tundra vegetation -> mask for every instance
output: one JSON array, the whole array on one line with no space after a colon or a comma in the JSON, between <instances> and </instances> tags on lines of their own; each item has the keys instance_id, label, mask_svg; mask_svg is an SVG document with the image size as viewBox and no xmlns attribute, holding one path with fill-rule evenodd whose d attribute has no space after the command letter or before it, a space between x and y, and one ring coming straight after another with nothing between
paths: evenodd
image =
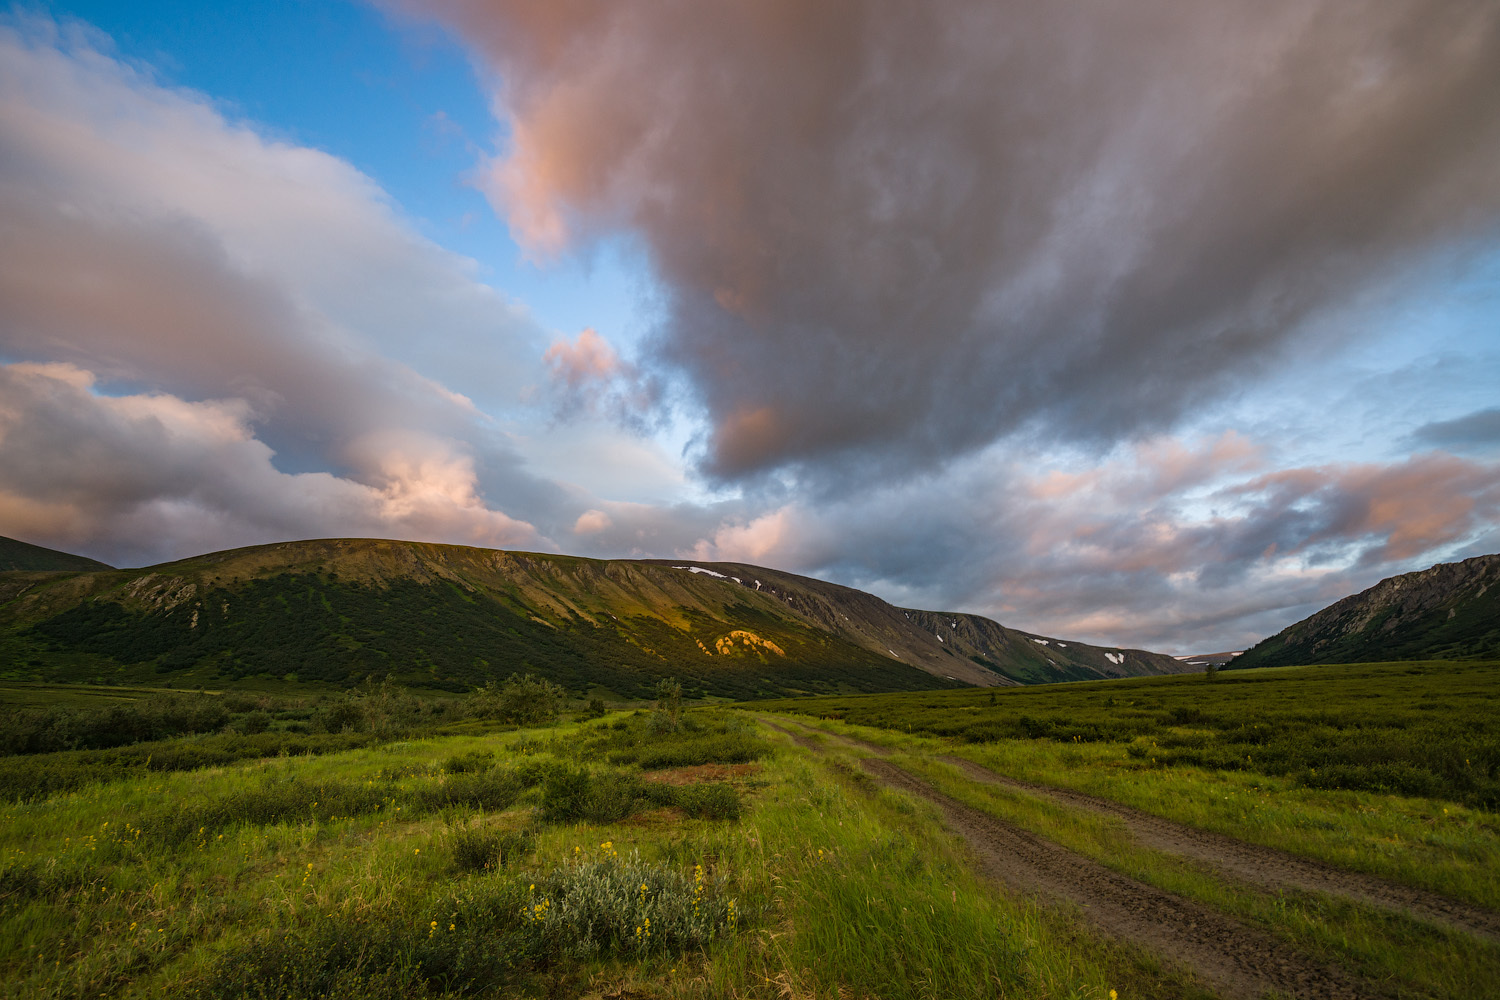
<instances>
[{"instance_id":1,"label":"tundra vegetation","mask_svg":"<svg viewBox=\"0 0 1500 1000\"><path fill-rule=\"evenodd\" d=\"M935 794L1235 921L1309 961L1343 970L1364 996L1484 997L1500 979L1500 948L1493 934L1331 892L1266 889L1138 840L1119 818L1059 802L1046 789L1081 792L1161 818L1442 897L1482 914L1500 910L1500 828L1493 798L1498 684L1493 664L1406 664L1319 669L1316 701L1297 670L1018 689L816 699L735 709L694 705L664 682L650 703L590 705L553 692L552 714L513 710L547 699L526 676L466 697L420 696L385 683L314 698L12 685L0 690L6 709L0 751L0 997L442 997L446 996L1203 998L1223 992L1219 983L1090 921L1081 909L997 887L930 800ZM1352 728L1426 779L1399 771L1384 784L1354 767ZM1226 719L1234 713L1277 734L1252 745ZM978 763L1027 786L981 783L966 768ZM931 791L923 798L880 778L897 771ZM1469 753L1470 778L1438 758L1448 751ZM1335 782L1310 777L1334 765L1350 768Z\"/></svg>"}]
</instances>

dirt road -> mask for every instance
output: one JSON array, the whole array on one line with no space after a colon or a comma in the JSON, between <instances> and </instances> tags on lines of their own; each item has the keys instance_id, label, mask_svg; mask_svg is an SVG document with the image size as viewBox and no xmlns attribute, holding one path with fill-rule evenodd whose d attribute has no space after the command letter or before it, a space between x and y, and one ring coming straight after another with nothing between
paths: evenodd
<instances>
[{"instance_id":1,"label":"dirt road","mask_svg":"<svg viewBox=\"0 0 1500 1000\"><path fill-rule=\"evenodd\" d=\"M1140 844L1208 864L1240 880L1271 890L1288 888L1324 892L1402 912L1483 937L1500 940L1500 916L1420 889L1398 885L1370 876L1186 826L1109 801L1073 791L1019 781L958 757L941 757L976 781L1021 789L1072 806L1122 819Z\"/></svg>"},{"instance_id":2,"label":"dirt road","mask_svg":"<svg viewBox=\"0 0 1500 1000\"><path fill-rule=\"evenodd\" d=\"M1303 956L1290 946L1203 905L1134 880L1081 855L954 800L886 760L871 757L860 762L865 771L885 785L922 797L937 806L950 828L965 838L984 874L1011 889L1077 904L1090 922L1106 934L1142 945L1165 959L1191 970L1224 996L1249 1000L1274 990L1309 1000L1352 1000L1376 994L1367 983ZM801 727L794 728L761 720L813 752L824 752L828 746ZM860 742L824 732L824 736L847 744Z\"/></svg>"},{"instance_id":3,"label":"dirt road","mask_svg":"<svg viewBox=\"0 0 1500 1000\"><path fill-rule=\"evenodd\" d=\"M1190 827L1111 801L1075 791L1028 782L1006 776L962 758L947 756L936 758L958 768L974 781L1014 788L1051 799L1057 803L1120 819L1140 844L1206 864L1238 880L1271 891L1287 889L1322 892L1382 907L1492 940L1500 940L1500 915L1432 892L1388 882L1377 877L1340 868L1273 849ZM819 734L849 746L886 756L892 751L878 744L795 723L800 728Z\"/></svg>"}]
</instances>

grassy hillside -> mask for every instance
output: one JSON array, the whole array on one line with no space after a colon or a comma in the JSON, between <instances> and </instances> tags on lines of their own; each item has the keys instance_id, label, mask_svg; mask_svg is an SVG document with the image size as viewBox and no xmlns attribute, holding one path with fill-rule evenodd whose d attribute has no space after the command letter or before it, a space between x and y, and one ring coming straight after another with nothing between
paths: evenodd
<instances>
[{"instance_id":1,"label":"grassy hillside","mask_svg":"<svg viewBox=\"0 0 1500 1000\"><path fill-rule=\"evenodd\" d=\"M1361 593L1353 595L1259 643L1233 662L1232 669L1299 664L1500 657L1500 555L1489 555L1389 578Z\"/></svg>"},{"instance_id":2,"label":"grassy hillside","mask_svg":"<svg viewBox=\"0 0 1500 1000\"><path fill-rule=\"evenodd\" d=\"M91 572L111 569L108 565L88 558L46 548L0 535L0 572L16 571L35 572Z\"/></svg>"},{"instance_id":3,"label":"grassy hillside","mask_svg":"<svg viewBox=\"0 0 1500 1000\"><path fill-rule=\"evenodd\" d=\"M275 679L348 687L371 675L438 690L461 691L514 672L533 672L579 692L598 687L629 697L647 694L662 676L679 676L693 694L740 698L853 691L909 690L1181 668L1170 657L1060 643L1050 647L984 619L903 610L849 588L750 566L603 560L380 540L322 540L239 549L142 569L59 575L0 573L0 659L8 679L239 684Z\"/></svg>"}]
</instances>

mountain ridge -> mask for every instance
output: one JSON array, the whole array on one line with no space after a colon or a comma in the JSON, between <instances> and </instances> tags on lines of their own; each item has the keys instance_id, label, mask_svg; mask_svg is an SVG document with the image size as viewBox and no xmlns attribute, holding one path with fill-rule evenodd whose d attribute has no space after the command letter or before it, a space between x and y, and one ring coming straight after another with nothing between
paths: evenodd
<instances>
[{"instance_id":1,"label":"mountain ridge","mask_svg":"<svg viewBox=\"0 0 1500 1000\"><path fill-rule=\"evenodd\" d=\"M814 690L892 690L972 684L1008 684L1182 671L1180 664L1164 654L1092 646L1019 632L978 616L897 608L870 594L820 580L747 564L673 560L614 560L380 539L316 539L227 550L132 570L106 570L62 576L20 572L0 574L0 660L14 665L8 675L93 677L169 673L202 682L267 675L347 684L373 673L391 673L408 683L456 690L526 669L578 689L596 686L626 693L647 691L660 676L680 675L691 689L738 698Z\"/></svg>"},{"instance_id":2,"label":"mountain ridge","mask_svg":"<svg viewBox=\"0 0 1500 1000\"><path fill-rule=\"evenodd\" d=\"M84 572L114 569L107 564L85 557L28 543L14 538L0 536L0 572L20 571L25 572Z\"/></svg>"},{"instance_id":3,"label":"mountain ridge","mask_svg":"<svg viewBox=\"0 0 1500 1000\"><path fill-rule=\"evenodd\" d=\"M1253 646L1233 662L1233 669L1318 663L1367 662L1418 659L1455 659L1500 657L1500 554L1490 554L1389 577L1358 593L1344 598Z\"/></svg>"}]
</instances>

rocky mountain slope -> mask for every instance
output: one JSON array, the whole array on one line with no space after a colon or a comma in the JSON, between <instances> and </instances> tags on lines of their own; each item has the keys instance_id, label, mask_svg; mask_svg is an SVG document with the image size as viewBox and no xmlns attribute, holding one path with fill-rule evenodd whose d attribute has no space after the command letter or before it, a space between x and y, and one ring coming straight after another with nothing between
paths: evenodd
<instances>
[{"instance_id":1,"label":"rocky mountain slope","mask_svg":"<svg viewBox=\"0 0 1500 1000\"><path fill-rule=\"evenodd\" d=\"M408 684L458 691L520 670L545 675L576 691L601 688L628 695L647 693L660 676L677 675L691 691L743 698L805 692L905 690L968 684L990 685L1181 671L1170 656L1135 650L1105 649L1011 630L976 616L898 609L863 591L744 564L594 559L386 540L335 539L275 544L221 552L137 570L111 570L70 574L0 572L0 672L11 677L146 679L170 673L173 683L219 684L268 676L345 685L388 674Z\"/></svg>"},{"instance_id":2,"label":"rocky mountain slope","mask_svg":"<svg viewBox=\"0 0 1500 1000\"><path fill-rule=\"evenodd\" d=\"M1500 555L1487 555L1388 578L1368 589L1346 598L1254 646L1233 662L1233 668L1323 663L1364 662L1417 659L1500 657Z\"/></svg>"}]
</instances>

